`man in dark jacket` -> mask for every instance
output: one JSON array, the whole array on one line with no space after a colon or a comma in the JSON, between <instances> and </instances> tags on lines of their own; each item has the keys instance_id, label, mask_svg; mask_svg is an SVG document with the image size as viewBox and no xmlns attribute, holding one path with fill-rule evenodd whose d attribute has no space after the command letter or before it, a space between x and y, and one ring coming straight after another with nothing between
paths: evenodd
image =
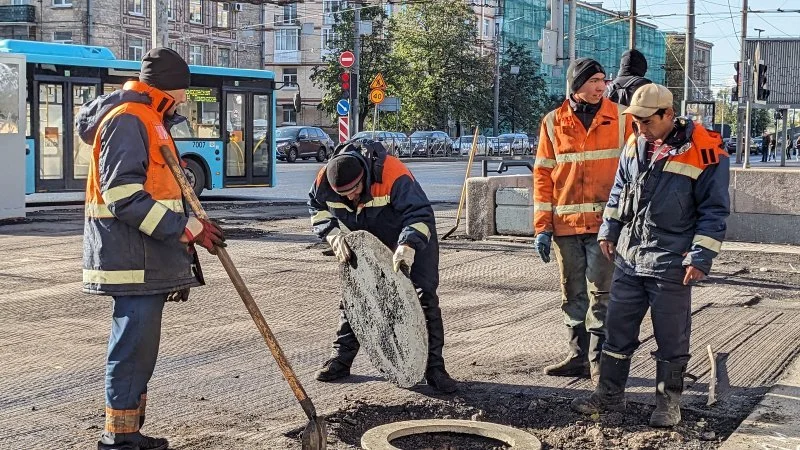
<instances>
[{"instance_id":1,"label":"man in dark jacket","mask_svg":"<svg viewBox=\"0 0 800 450\"><path fill-rule=\"evenodd\" d=\"M620 68L617 76L607 88L605 96L614 102L627 106L629 106L634 93L641 86L652 83L652 81L644 77L647 71L648 64L645 57L639 50L632 49L625 52L622 57L620 63Z\"/></svg>"},{"instance_id":2,"label":"man in dark jacket","mask_svg":"<svg viewBox=\"0 0 800 450\"><path fill-rule=\"evenodd\" d=\"M212 251L217 246L224 246L224 234L213 223L188 216L179 186L163 159L160 148L165 147L178 154L168 130L170 126L184 119L175 114L176 107L186 99L185 90L190 84L189 67L175 51L165 48L156 48L147 53L143 60L139 81L128 81L122 89L101 97L82 107L76 120L76 126L83 141L94 146L86 190L83 271L84 292L113 296L113 309L105 375L105 426L98 443L98 450L162 450L168 447L167 439L142 436L140 429L144 422L148 383L153 373L159 348L162 314L165 301L186 301L190 288L204 284L193 243Z\"/></svg>"},{"instance_id":3,"label":"man in dark jacket","mask_svg":"<svg viewBox=\"0 0 800 450\"><path fill-rule=\"evenodd\" d=\"M713 258L720 252L729 213L729 159L719 136L684 118L675 118L672 95L663 85L649 84L637 90L625 114L633 115L640 134L630 136L622 156L598 237L602 251L616 266L611 288L611 300L607 312L606 327L607 337L600 360L599 384L591 396L574 399L571 406L576 411L589 414L625 409L624 391L633 353L637 348L640 325L649 307L657 348L653 355L656 360L656 408L650 419L651 426L672 426L680 422L680 400L689 353L691 325L691 284L702 279L710 272Z\"/></svg>"},{"instance_id":4,"label":"man in dark jacket","mask_svg":"<svg viewBox=\"0 0 800 450\"><path fill-rule=\"evenodd\" d=\"M337 150L336 154L320 171L310 191L308 204L314 232L328 242L341 263L346 263L352 255L343 237L347 231L364 230L374 235L384 244L395 252L393 259L395 272L403 266L409 268L410 278L417 290L426 320L429 343L429 350L425 377L429 385L442 392L451 393L457 389L457 384L446 371L443 357L444 331L437 291L439 280L439 253L434 214L427 196L406 166L398 159L387 154L382 144L370 141L348 143ZM319 381L333 381L350 375L350 367L360 347L340 303L340 321L330 358L316 375Z\"/></svg>"}]
</instances>

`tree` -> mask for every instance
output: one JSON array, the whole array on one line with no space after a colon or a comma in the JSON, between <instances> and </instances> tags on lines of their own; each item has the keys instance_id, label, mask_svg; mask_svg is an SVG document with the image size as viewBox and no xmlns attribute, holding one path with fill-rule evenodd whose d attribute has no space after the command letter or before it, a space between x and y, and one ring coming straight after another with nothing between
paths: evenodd
<instances>
[{"instance_id":1,"label":"tree","mask_svg":"<svg viewBox=\"0 0 800 450\"><path fill-rule=\"evenodd\" d=\"M717 92L716 96L715 115L714 122L717 124L726 125L730 127L731 135L737 134L737 105L730 102L730 89L724 89Z\"/></svg>"},{"instance_id":2,"label":"tree","mask_svg":"<svg viewBox=\"0 0 800 450\"><path fill-rule=\"evenodd\" d=\"M401 120L406 128L446 129L452 121L460 128L461 123L471 126L485 121L491 106L492 65L489 59L477 54L477 36L474 12L466 3L447 0L432 0L427 2L409 4L406 9L396 16L392 32L394 37L393 58L401 64L397 85L402 101Z\"/></svg>"},{"instance_id":3,"label":"tree","mask_svg":"<svg viewBox=\"0 0 800 450\"><path fill-rule=\"evenodd\" d=\"M763 134L772 123L772 115L769 110L765 109L760 109L753 108L751 112L751 136L759 136Z\"/></svg>"},{"instance_id":4,"label":"tree","mask_svg":"<svg viewBox=\"0 0 800 450\"><path fill-rule=\"evenodd\" d=\"M373 25L372 34L361 36L361 42L359 88L359 130L363 129L364 122L372 108L369 98L369 84L380 71L391 86L397 76L398 66L391 53L391 44L392 38L388 20L383 7L364 7L360 12L362 21L371 21ZM319 108L324 111L335 121L336 115L336 104L342 97L340 77L344 70L338 62L338 57L341 51L354 48L354 14L351 8L336 14L336 22L333 28L334 36L329 45L331 49L335 49L323 58L324 64L312 69L311 81L324 92Z\"/></svg>"},{"instance_id":5,"label":"tree","mask_svg":"<svg viewBox=\"0 0 800 450\"><path fill-rule=\"evenodd\" d=\"M544 79L539 74L539 65L525 47L512 41L505 52L503 61L500 67L500 81L499 120L501 129L509 129L513 132L521 131L535 134L542 118L548 111L550 104ZM515 74L510 73L513 66L518 67L519 72Z\"/></svg>"}]
</instances>

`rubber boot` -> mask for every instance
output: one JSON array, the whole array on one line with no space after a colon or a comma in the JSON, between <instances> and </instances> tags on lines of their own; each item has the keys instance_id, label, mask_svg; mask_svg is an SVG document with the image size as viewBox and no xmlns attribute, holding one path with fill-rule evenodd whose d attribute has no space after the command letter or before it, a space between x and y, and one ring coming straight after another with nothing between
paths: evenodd
<instances>
[{"instance_id":1,"label":"rubber boot","mask_svg":"<svg viewBox=\"0 0 800 450\"><path fill-rule=\"evenodd\" d=\"M167 440L163 438L155 438L143 435L138 431L131 433L117 433L105 431L102 434L97 446L98 450L166 450L169 445Z\"/></svg>"},{"instance_id":2,"label":"rubber boot","mask_svg":"<svg viewBox=\"0 0 800 450\"><path fill-rule=\"evenodd\" d=\"M326 361L321 369L315 373L315 378L319 381L328 382L344 378L350 375L350 365L337 358L331 358Z\"/></svg>"},{"instance_id":3,"label":"rubber boot","mask_svg":"<svg viewBox=\"0 0 800 450\"><path fill-rule=\"evenodd\" d=\"M626 404L624 392L630 369L631 359L619 359L603 353L599 363L599 378L597 387L591 395L586 397L578 397L571 402L571 409L577 412L585 414L597 414L609 411L625 411Z\"/></svg>"},{"instance_id":4,"label":"rubber boot","mask_svg":"<svg viewBox=\"0 0 800 450\"><path fill-rule=\"evenodd\" d=\"M544 375L573 377L578 376L589 376L590 371L587 356L590 338L584 326L583 325L576 327L567 327L569 342L569 353L565 360L544 368Z\"/></svg>"},{"instance_id":5,"label":"rubber boot","mask_svg":"<svg viewBox=\"0 0 800 450\"><path fill-rule=\"evenodd\" d=\"M657 367L656 380L657 384L656 391L656 408L650 418L650 426L655 427L671 427L681 422L680 401L683 389L683 380L686 368L686 365L682 363L675 363L664 361L657 361Z\"/></svg>"},{"instance_id":6,"label":"rubber boot","mask_svg":"<svg viewBox=\"0 0 800 450\"><path fill-rule=\"evenodd\" d=\"M446 394L455 393L458 389L458 384L448 373L443 366L439 366L435 367L427 368L425 375L426 380L429 385L438 391Z\"/></svg>"},{"instance_id":7,"label":"rubber boot","mask_svg":"<svg viewBox=\"0 0 800 450\"><path fill-rule=\"evenodd\" d=\"M590 333L588 352L588 357L590 369L590 376L594 387L597 387L599 383L599 363L602 352L602 348L605 341L605 334L600 334Z\"/></svg>"}]
</instances>

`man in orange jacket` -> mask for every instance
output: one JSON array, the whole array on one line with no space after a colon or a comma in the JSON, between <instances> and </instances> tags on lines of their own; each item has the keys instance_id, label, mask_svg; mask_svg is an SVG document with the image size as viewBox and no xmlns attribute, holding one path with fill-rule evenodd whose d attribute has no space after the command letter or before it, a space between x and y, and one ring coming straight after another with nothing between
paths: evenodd
<instances>
[{"instance_id":1,"label":"man in orange jacket","mask_svg":"<svg viewBox=\"0 0 800 450\"><path fill-rule=\"evenodd\" d=\"M603 97L606 88L605 71L598 62L588 58L579 58L568 68L569 96L559 108L547 114L542 123L534 172L534 224L536 236L535 247L544 262L550 262L551 239L554 243L562 284L562 309L569 339L569 352L565 360L545 368L545 374L556 376L591 376L596 383L600 353L605 337L604 324L613 266L603 255L598 245L597 236L625 138L632 132L630 120L621 115L624 108Z\"/></svg>"}]
</instances>

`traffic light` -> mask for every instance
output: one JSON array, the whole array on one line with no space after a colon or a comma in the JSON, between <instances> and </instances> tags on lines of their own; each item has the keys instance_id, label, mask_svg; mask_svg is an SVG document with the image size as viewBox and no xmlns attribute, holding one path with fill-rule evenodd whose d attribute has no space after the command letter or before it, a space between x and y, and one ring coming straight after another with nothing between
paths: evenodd
<instances>
[{"instance_id":1,"label":"traffic light","mask_svg":"<svg viewBox=\"0 0 800 450\"><path fill-rule=\"evenodd\" d=\"M350 72L344 72L339 76L340 81L340 85L342 90L342 99L349 99L351 90L351 76Z\"/></svg>"},{"instance_id":2,"label":"traffic light","mask_svg":"<svg viewBox=\"0 0 800 450\"><path fill-rule=\"evenodd\" d=\"M756 94L756 99L760 101L766 101L770 95L770 91L765 88L767 81L766 75L767 69L767 65L763 64L758 64L757 68L756 79L756 85L757 89Z\"/></svg>"},{"instance_id":3,"label":"traffic light","mask_svg":"<svg viewBox=\"0 0 800 450\"><path fill-rule=\"evenodd\" d=\"M740 62L734 62L735 73L734 78L735 84L732 89L731 94L731 101L736 103L739 99L739 87L741 86L740 69Z\"/></svg>"}]
</instances>

